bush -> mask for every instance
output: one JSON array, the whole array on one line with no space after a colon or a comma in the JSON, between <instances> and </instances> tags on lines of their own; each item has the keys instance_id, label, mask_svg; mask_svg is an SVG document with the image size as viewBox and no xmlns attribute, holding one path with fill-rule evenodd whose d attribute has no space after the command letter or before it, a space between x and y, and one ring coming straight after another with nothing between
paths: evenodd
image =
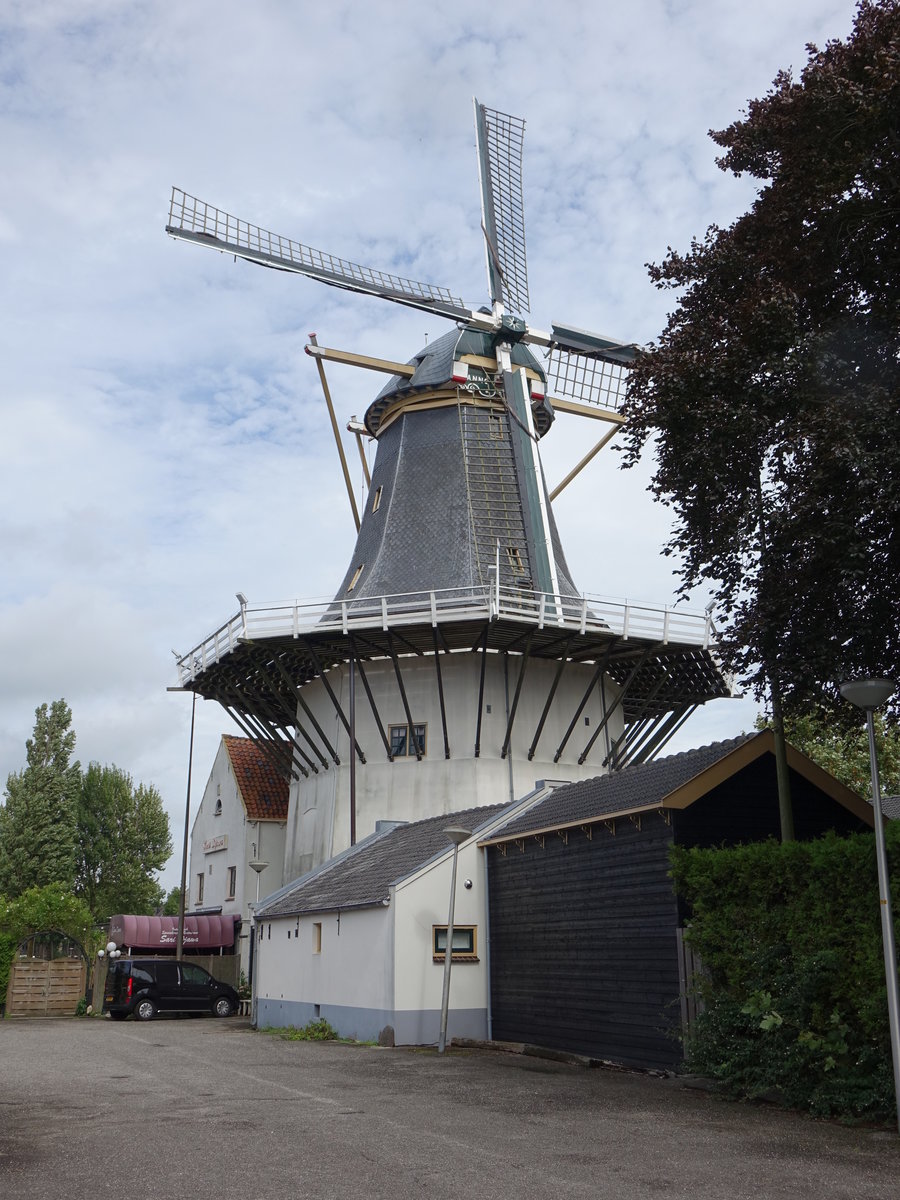
<instances>
[{"instance_id":1,"label":"bush","mask_svg":"<svg viewBox=\"0 0 900 1200\"><path fill-rule=\"evenodd\" d=\"M673 849L673 873L676 889L691 909L687 937L704 964L705 976L698 984L707 1008L697 1021L686 1048L688 1067L719 1080L730 1094L747 1098L766 1096L817 1115L884 1117L893 1112L893 1088L886 991L873 834L842 838L832 835L810 843L765 843L718 850ZM886 829L896 912L900 889L900 822Z\"/></svg>"}]
</instances>

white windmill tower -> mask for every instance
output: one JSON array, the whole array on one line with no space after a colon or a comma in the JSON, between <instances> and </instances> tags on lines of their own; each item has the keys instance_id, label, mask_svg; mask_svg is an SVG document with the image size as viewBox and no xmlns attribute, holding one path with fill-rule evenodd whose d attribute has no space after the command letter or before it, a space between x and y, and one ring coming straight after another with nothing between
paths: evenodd
<instances>
[{"instance_id":1,"label":"white windmill tower","mask_svg":"<svg viewBox=\"0 0 900 1200\"><path fill-rule=\"evenodd\" d=\"M454 327L405 363L307 345L318 367L338 437L323 365L330 359L391 376L353 432L378 443L364 513L358 512L338 439L359 536L337 595L325 603L257 607L242 601L240 612L178 662L182 686L215 700L293 776L285 877L315 866L374 828L378 820L407 820L525 795L538 779L578 779L653 757L697 705L730 692L711 646L710 618L586 597L570 578L550 502L616 430L625 375L637 347L556 323L546 333L529 326L520 314L529 310L521 179L524 122L475 103L476 131L491 308L471 309L447 290L359 266L278 236L173 189L167 233L252 261L447 317ZM545 486L538 444L551 428L555 409L598 418L612 426L553 494Z\"/></svg>"}]
</instances>

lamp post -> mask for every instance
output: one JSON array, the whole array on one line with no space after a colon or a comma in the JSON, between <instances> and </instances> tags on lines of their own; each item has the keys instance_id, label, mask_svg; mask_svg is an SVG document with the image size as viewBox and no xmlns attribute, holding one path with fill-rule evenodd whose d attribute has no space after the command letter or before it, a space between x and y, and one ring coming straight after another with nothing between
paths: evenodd
<instances>
[{"instance_id":1,"label":"lamp post","mask_svg":"<svg viewBox=\"0 0 900 1200\"><path fill-rule=\"evenodd\" d=\"M886 702L895 690L896 684L890 679L879 678L849 681L840 685L840 693L847 701L866 711L874 809L876 854L879 888L879 899L886 978L889 1021L898 1130L900 1132L900 1002L898 998L898 977L890 889L874 731L874 710Z\"/></svg>"},{"instance_id":2,"label":"lamp post","mask_svg":"<svg viewBox=\"0 0 900 1200\"><path fill-rule=\"evenodd\" d=\"M266 869L269 863L255 858L249 862L249 865L256 874L257 878L256 893L256 903L258 906L259 900L260 874Z\"/></svg>"},{"instance_id":3,"label":"lamp post","mask_svg":"<svg viewBox=\"0 0 900 1200\"><path fill-rule=\"evenodd\" d=\"M184 831L182 853L181 885L176 942L176 959L180 960L183 955L188 859L191 789L192 761L194 739L196 704L197 694L195 690L192 694L192 701L186 798Z\"/></svg>"},{"instance_id":4,"label":"lamp post","mask_svg":"<svg viewBox=\"0 0 900 1200\"><path fill-rule=\"evenodd\" d=\"M444 963L442 1001L438 1047L438 1053L443 1054L446 1047L452 953L458 856L459 846L471 836L471 831L460 827L448 827L443 831L453 844L453 851L448 920L446 937Z\"/></svg>"}]
</instances>

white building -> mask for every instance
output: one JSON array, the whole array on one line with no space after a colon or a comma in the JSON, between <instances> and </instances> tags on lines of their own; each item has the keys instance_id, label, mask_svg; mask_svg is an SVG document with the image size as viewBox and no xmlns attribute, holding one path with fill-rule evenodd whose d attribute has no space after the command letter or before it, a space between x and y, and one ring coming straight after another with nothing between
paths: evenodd
<instances>
[{"instance_id":1,"label":"white building","mask_svg":"<svg viewBox=\"0 0 900 1200\"><path fill-rule=\"evenodd\" d=\"M208 913L234 914L243 922L239 938L242 972L249 974L249 941L251 906L261 896L282 887L288 796L288 783L257 744L248 739L223 735L192 829L189 892L185 910L190 914Z\"/></svg>"},{"instance_id":2,"label":"white building","mask_svg":"<svg viewBox=\"0 0 900 1200\"><path fill-rule=\"evenodd\" d=\"M543 785L518 804L481 807L383 829L266 899L256 914L254 981L255 1021L259 1027L303 1026L313 1020L326 1019L340 1035L390 1045L436 1043L439 1033L453 847L443 830L450 825L473 831L459 848L448 1037L489 1038L489 973L484 852L476 843L548 793Z\"/></svg>"}]
</instances>

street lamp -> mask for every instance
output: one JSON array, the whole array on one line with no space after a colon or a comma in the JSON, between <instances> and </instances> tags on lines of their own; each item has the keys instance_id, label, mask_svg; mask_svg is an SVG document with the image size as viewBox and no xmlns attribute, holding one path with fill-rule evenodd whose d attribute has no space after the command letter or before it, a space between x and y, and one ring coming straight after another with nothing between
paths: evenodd
<instances>
[{"instance_id":1,"label":"street lamp","mask_svg":"<svg viewBox=\"0 0 900 1200\"><path fill-rule=\"evenodd\" d=\"M888 869L874 732L874 710L886 702L895 691L896 685L891 679L877 678L849 681L840 685L841 695L852 704L865 710L867 720L875 827L875 837L883 947L886 977L889 1020L898 1129L900 1132L900 1002L898 998L898 978Z\"/></svg>"},{"instance_id":2,"label":"street lamp","mask_svg":"<svg viewBox=\"0 0 900 1200\"><path fill-rule=\"evenodd\" d=\"M471 831L460 827L448 827L443 831L453 844L453 851L448 920L445 947L442 1000L438 1053L443 1055L446 1046L452 954L458 854L459 846L471 836Z\"/></svg>"},{"instance_id":3,"label":"street lamp","mask_svg":"<svg viewBox=\"0 0 900 1200\"><path fill-rule=\"evenodd\" d=\"M251 868L257 875L256 898L257 906L259 901L260 874L266 869L269 863L255 858L248 863Z\"/></svg>"}]
</instances>

